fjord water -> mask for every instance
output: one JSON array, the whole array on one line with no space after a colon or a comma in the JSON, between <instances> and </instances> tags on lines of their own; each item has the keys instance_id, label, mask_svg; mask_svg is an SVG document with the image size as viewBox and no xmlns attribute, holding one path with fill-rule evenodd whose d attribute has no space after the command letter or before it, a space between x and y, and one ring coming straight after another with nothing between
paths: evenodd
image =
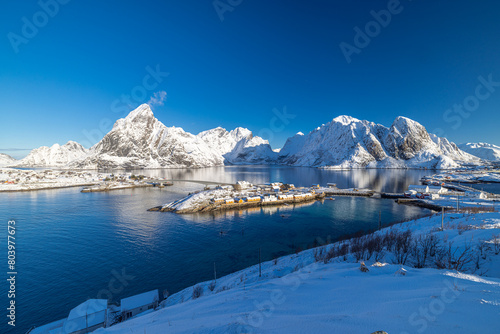
<instances>
[{"instance_id":1,"label":"fjord water","mask_svg":"<svg viewBox=\"0 0 500 334\"><path fill-rule=\"evenodd\" d=\"M0 194L0 213L5 231L9 218L17 221L17 325L14 332L24 333L32 325L40 325L66 317L72 308L90 298L109 298L113 301L156 288L174 293L193 284L213 278L213 267L215 261L218 277L257 263L259 247L264 261L313 245L315 239L335 240L344 235L377 228L380 210L383 224L421 216L430 212L419 208L397 205L393 200L365 198L344 197L301 205L237 211L214 214L177 215L173 213L147 212L147 209L181 198L189 192L204 188L201 184L177 181L172 187L119 190L106 193L80 193L80 188ZM180 180L200 180L233 183L239 180L261 183L280 181L302 186L332 182L341 187L363 187L386 192L401 192L424 176L433 172L420 170L367 170L335 171L310 168L255 166L240 166L196 169L158 170L141 170L134 173ZM5 238L1 237L3 253L6 254Z\"/></svg>"}]
</instances>

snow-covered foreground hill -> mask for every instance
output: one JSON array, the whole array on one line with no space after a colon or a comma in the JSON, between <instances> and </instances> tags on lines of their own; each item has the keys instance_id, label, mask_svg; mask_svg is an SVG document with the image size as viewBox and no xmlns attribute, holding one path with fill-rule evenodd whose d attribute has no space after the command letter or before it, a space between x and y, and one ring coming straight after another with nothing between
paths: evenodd
<instances>
[{"instance_id":1,"label":"snow-covered foreground hill","mask_svg":"<svg viewBox=\"0 0 500 334\"><path fill-rule=\"evenodd\" d=\"M99 329L96 333L333 333L370 333L380 330L392 333L497 333L500 323L500 213L471 214L447 214L442 232L440 215L424 218L383 229L371 235L309 250L262 263L262 278L257 265L218 279L198 284L169 297L160 309L105 329ZM363 270L359 262L364 259L366 266ZM393 264L404 261L405 265Z\"/></svg>"}]
</instances>

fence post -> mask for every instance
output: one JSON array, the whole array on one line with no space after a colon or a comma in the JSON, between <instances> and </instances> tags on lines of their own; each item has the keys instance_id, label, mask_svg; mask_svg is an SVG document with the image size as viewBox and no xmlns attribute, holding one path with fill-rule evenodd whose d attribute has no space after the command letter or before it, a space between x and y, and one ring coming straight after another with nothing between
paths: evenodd
<instances>
[{"instance_id":1,"label":"fence post","mask_svg":"<svg viewBox=\"0 0 500 334\"><path fill-rule=\"evenodd\" d=\"M216 265L214 261L214 280L216 284L217 275L216 277Z\"/></svg>"},{"instance_id":2,"label":"fence post","mask_svg":"<svg viewBox=\"0 0 500 334\"><path fill-rule=\"evenodd\" d=\"M444 207L442 207L442 216L441 227L441 231L444 231Z\"/></svg>"},{"instance_id":3,"label":"fence post","mask_svg":"<svg viewBox=\"0 0 500 334\"><path fill-rule=\"evenodd\" d=\"M261 249L259 246L259 277L261 277Z\"/></svg>"}]
</instances>

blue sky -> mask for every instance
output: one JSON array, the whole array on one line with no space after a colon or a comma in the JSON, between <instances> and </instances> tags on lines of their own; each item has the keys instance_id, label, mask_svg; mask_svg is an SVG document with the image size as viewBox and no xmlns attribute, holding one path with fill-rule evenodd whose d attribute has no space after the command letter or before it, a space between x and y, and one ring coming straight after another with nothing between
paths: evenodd
<instances>
[{"instance_id":1,"label":"blue sky","mask_svg":"<svg viewBox=\"0 0 500 334\"><path fill-rule=\"evenodd\" d=\"M429 130L456 142L483 141L500 145L500 56L500 37L499 3L495 1L399 1L282 1L217 0L218 11L212 1L123 1L110 3L94 1L62 1L55 7L56 0L42 0L43 6L37 1L7 2L1 10L0 75L0 151L20 158L29 152L11 149L27 149L74 140L88 146L99 140L111 127L113 122L161 90L167 93L166 101L153 107L156 117L168 126L179 126L193 133L219 126L231 129L240 125L269 140L274 148L283 146L285 139L299 131L305 133L343 113L389 126L398 115L407 116L423 124ZM358 49L346 58L340 46L347 44ZM355 41L356 27L366 36ZM283 116L284 110L295 117L277 117L276 112ZM149 73L160 72L156 81ZM383 24L375 22L377 14Z\"/></svg>"}]
</instances>

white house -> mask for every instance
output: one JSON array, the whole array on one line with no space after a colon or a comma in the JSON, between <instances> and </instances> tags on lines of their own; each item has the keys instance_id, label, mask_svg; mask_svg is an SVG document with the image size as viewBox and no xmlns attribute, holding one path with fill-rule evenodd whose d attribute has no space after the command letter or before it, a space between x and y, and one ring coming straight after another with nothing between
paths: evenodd
<instances>
[{"instance_id":1,"label":"white house","mask_svg":"<svg viewBox=\"0 0 500 334\"><path fill-rule=\"evenodd\" d=\"M409 185L408 188L409 191L414 191L422 193L428 193L429 189L429 186L425 185Z\"/></svg>"},{"instance_id":2,"label":"white house","mask_svg":"<svg viewBox=\"0 0 500 334\"><path fill-rule=\"evenodd\" d=\"M262 197L262 201L265 202L272 202L277 201L277 197L274 195L265 195Z\"/></svg>"},{"instance_id":3,"label":"white house","mask_svg":"<svg viewBox=\"0 0 500 334\"><path fill-rule=\"evenodd\" d=\"M440 186L428 186L428 193L437 194L443 194L448 192L448 189Z\"/></svg>"},{"instance_id":4,"label":"white house","mask_svg":"<svg viewBox=\"0 0 500 334\"><path fill-rule=\"evenodd\" d=\"M249 182L245 181L237 181L235 189L236 188L238 190L242 190L251 188L252 186L253 185Z\"/></svg>"},{"instance_id":5,"label":"white house","mask_svg":"<svg viewBox=\"0 0 500 334\"><path fill-rule=\"evenodd\" d=\"M138 314L157 307L159 302L159 294L158 290L154 290L147 292L126 298L121 300L121 309L122 319L126 320L133 317Z\"/></svg>"},{"instance_id":6,"label":"white house","mask_svg":"<svg viewBox=\"0 0 500 334\"><path fill-rule=\"evenodd\" d=\"M71 310L67 318L63 324L61 333L78 334L88 333L93 331L106 325L108 304L107 300L101 299L89 299Z\"/></svg>"},{"instance_id":7,"label":"white house","mask_svg":"<svg viewBox=\"0 0 500 334\"><path fill-rule=\"evenodd\" d=\"M415 191L419 193L425 193L432 194L430 193L437 194L443 194L449 191L447 189L440 186L419 185L410 185L408 188L409 191Z\"/></svg>"},{"instance_id":8,"label":"white house","mask_svg":"<svg viewBox=\"0 0 500 334\"><path fill-rule=\"evenodd\" d=\"M471 198L486 199L487 199L487 194L481 191L473 192L475 191L466 191L464 194L464 196Z\"/></svg>"},{"instance_id":9,"label":"white house","mask_svg":"<svg viewBox=\"0 0 500 334\"><path fill-rule=\"evenodd\" d=\"M294 195L292 194L279 194L278 197L279 200L290 200L294 198Z\"/></svg>"}]
</instances>

